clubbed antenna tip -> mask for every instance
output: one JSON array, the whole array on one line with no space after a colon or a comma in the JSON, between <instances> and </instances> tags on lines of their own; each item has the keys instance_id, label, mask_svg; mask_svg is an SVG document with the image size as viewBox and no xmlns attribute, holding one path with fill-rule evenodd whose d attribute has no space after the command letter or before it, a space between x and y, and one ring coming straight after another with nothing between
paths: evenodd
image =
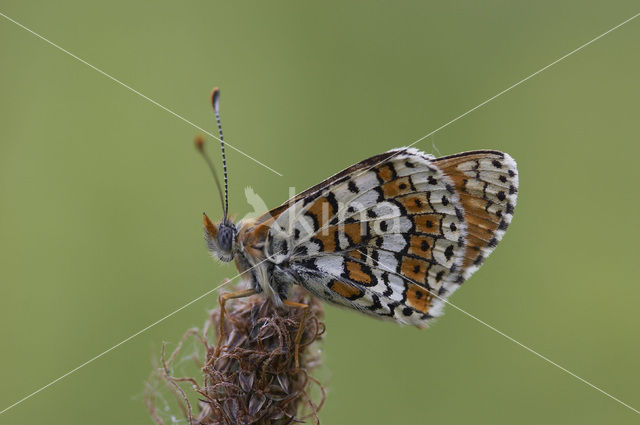
<instances>
[{"instance_id":1,"label":"clubbed antenna tip","mask_svg":"<svg viewBox=\"0 0 640 425\"><path fill-rule=\"evenodd\" d=\"M218 111L219 109L219 104L220 90L217 86L212 90L211 95L211 100L214 110Z\"/></svg>"},{"instance_id":2,"label":"clubbed antenna tip","mask_svg":"<svg viewBox=\"0 0 640 425\"><path fill-rule=\"evenodd\" d=\"M202 153L204 153L204 140L203 136L197 136L194 141L196 148L196 149Z\"/></svg>"}]
</instances>

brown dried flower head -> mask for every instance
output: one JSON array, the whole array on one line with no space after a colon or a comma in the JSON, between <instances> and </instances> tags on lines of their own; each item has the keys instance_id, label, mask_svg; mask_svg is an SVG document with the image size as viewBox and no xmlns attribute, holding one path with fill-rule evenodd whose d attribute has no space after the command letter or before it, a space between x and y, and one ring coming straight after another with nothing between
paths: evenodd
<instances>
[{"instance_id":1,"label":"brown dried flower head","mask_svg":"<svg viewBox=\"0 0 640 425\"><path fill-rule=\"evenodd\" d=\"M223 339L217 349L218 336L214 339L209 336L219 328L220 309L212 310L202 332L195 329L189 330L169 357L165 359L164 346L162 352L161 365L148 381L145 396L145 402L154 421L160 425L165 423L156 405L162 386L170 389L189 424L242 424L283 425L310 419L319 424L317 415L324 401L324 387L309 373L321 365L321 357L317 342L323 337L324 327L321 303L301 288L295 287L289 300L310 306L302 331L299 347L299 367L296 367L295 356L296 351L295 340L303 319L304 310L300 308L276 307L273 302L261 295L226 301L223 321ZM171 369L188 338L194 338L202 344L205 352L205 361L196 359L202 371L202 377L174 377ZM190 399L197 399L198 413L194 412Z\"/></svg>"}]
</instances>

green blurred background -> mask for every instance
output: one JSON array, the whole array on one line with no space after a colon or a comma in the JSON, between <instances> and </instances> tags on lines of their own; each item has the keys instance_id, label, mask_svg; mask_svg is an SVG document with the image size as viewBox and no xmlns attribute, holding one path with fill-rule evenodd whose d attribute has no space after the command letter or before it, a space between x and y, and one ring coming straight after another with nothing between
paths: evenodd
<instances>
[{"instance_id":1,"label":"green blurred background","mask_svg":"<svg viewBox=\"0 0 640 425\"><path fill-rule=\"evenodd\" d=\"M214 84L222 88L222 115L228 141L283 174L279 176L230 150L231 209L241 215L251 210L244 200L244 187L251 186L272 207L287 199L290 185L300 190L367 156L410 143L640 11L637 1L599 2L592 1L322 2L100 2L3 1L0 11L213 133L216 128L207 98ZM236 274L232 265L218 265L208 257L201 235L201 212L221 213L213 183L191 142L200 132L0 16L0 383L0 410ZM418 144L422 150L444 154L486 148L508 151L519 163L521 188L515 219L497 252L450 301L635 407L640 408L638 241L640 234L639 194L640 17ZM454 309L426 332L382 322L327 306L324 376L331 389L321 417L324 424L623 424L638 423L638 415ZM143 385L163 339L174 345L187 328L201 325L217 298L214 293L0 416L0 424L152 424L142 402Z\"/></svg>"}]
</instances>

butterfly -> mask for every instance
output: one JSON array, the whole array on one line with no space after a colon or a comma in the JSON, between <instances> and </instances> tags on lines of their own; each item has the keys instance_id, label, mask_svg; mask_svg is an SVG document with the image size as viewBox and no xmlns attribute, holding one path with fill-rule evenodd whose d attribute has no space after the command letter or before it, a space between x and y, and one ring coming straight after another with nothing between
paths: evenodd
<instances>
[{"instance_id":1,"label":"butterfly","mask_svg":"<svg viewBox=\"0 0 640 425\"><path fill-rule=\"evenodd\" d=\"M204 213L204 232L209 252L223 262L235 261L238 271L244 274L249 289L232 294L228 298L261 293L278 304L294 305L286 299L292 286L299 285L324 301L379 318L421 327L442 314L445 302L481 265L497 246L512 220L518 192L518 175L516 162L507 153L491 150L471 151L437 158L413 148L399 148L367 158L326 179L259 217L235 223L228 218L228 181L219 110L219 89L213 89L212 100L220 136L224 168L224 199L220 184L216 179L224 211L223 219L215 225ZM201 138L197 144L215 176L213 165L205 155Z\"/></svg>"}]
</instances>

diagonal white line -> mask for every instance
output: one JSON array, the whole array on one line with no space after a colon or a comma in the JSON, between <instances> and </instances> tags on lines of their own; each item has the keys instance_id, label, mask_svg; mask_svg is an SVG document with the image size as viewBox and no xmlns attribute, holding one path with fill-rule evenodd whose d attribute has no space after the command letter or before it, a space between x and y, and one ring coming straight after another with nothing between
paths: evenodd
<instances>
[{"instance_id":1,"label":"diagonal white line","mask_svg":"<svg viewBox=\"0 0 640 425\"><path fill-rule=\"evenodd\" d=\"M448 122L439 127L418 139L409 145L408 147L414 146L414 145L443 129L453 123L469 114L525 82L572 55L583 49L603 37L614 31L627 23L640 16L640 12L622 22L573 50L540 69L514 84L508 87L497 94L487 99L481 103Z\"/></svg>"},{"instance_id":2,"label":"diagonal white line","mask_svg":"<svg viewBox=\"0 0 640 425\"><path fill-rule=\"evenodd\" d=\"M132 339L218 289L230 281L228 281L207 292L125 339L63 375L4 409L0 413L2 414L37 394L50 386L103 356ZM618 28L636 18L640 13L635 15L572 51L520 81L447 123L412 143L409 147L414 145L491 101L538 74ZM0 15L46 42L81 62L110 79L142 97L159 107L207 134L219 140L217 137L184 118L103 71L78 57L23 25L0 12ZM496 332L553 365L640 415L640 411L625 403L570 371L504 333L464 310L443 299L436 294L431 294L446 303ZM281 174L234 147L229 145L233 149L262 165L280 176ZM249 269L237 275L233 279L238 277L270 258L270 256Z\"/></svg>"},{"instance_id":3,"label":"diagonal white line","mask_svg":"<svg viewBox=\"0 0 640 425\"><path fill-rule=\"evenodd\" d=\"M638 17L640 13L636 14L594 38L538 70L514 84L510 86L460 115L435 129L411 143L407 147L411 147L423 140L445 128L464 117L485 105L546 70L565 59L619 28ZM382 163L388 161L401 153L400 151L362 171L359 175L363 174Z\"/></svg>"},{"instance_id":4,"label":"diagonal white line","mask_svg":"<svg viewBox=\"0 0 640 425\"><path fill-rule=\"evenodd\" d=\"M19 22L0 12L1 16L44 41L59 50L63 52L87 66L104 76L134 93L158 107L195 128L202 132L219 141L221 140L210 132L202 128L184 117L147 96L123 82L97 67L91 64L36 32L25 26ZM283 177L282 174L253 157L225 141L226 146L227 146L276 174Z\"/></svg>"},{"instance_id":5,"label":"diagonal white line","mask_svg":"<svg viewBox=\"0 0 640 425\"><path fill-rule=\"evenodd\" d=\"M100 358L160 323L176 314L196 302L207 296L239 277L273 257L271 255L250 268L238 274L232 278L192 300L175 310L165 316L133 334L97 355L57 378L42 387L19 400L0 411L0 415L20 404L61 380ZM274 255L280 254L279 253L273 254Z\"/></svg>"},{"instance_id":6,"label":"diagonal white line","mask_svg":"<svg viewBox=\"0 0 640 425\"><path fill-rule=\"evenodd\" d=\"M640 415L640 411L619 399L595 385L555 362L510 336L499 330L470 313L442 298L438 297L449 305L495 332L540 358L589 386L636 413Z\"/></svg>"},{"instance_id":7,"label":"diagonal white line","mask_svg":"<svg viewBox=\"0 0 640 425\"><path fill-rule=\"evenodd\" d=\"M608 397L627 408L640 415L640 411L624 402L578 375L555 362L526 345L522 343L472 314L441 297L437 294L427 289L427 290L431 295L476 321L521 347L545 361L561 370ZM400 274L360 250L357 250L366 257L370 259L380 266L392 273L408 282L413 283L404 276Z\"/></svg>"}]
</instances>

